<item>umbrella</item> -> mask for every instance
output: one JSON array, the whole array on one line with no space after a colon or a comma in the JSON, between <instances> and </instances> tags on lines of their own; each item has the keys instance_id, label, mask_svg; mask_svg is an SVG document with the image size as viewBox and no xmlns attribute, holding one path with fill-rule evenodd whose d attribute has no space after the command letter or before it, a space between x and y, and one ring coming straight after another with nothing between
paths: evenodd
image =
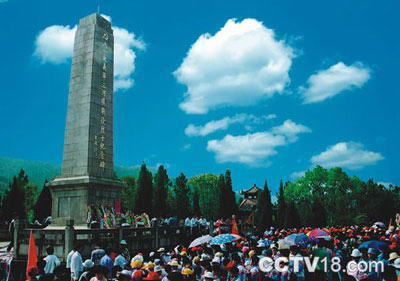
<instances>
[{"instance_id":1,"label":"umbrella","mask_svg":"<svg viewBox=\"0 0 400 281\"><path fill-rule=\"evenodd\" d=\"M228 243L241 239L241 237L240 236L235 234L225 233L226 234L221 234L214 237L212 239L210 243L212 245L220 245Z\"/></svg>"},{"instance_id":2,"label":"umbrella","mask_svg":"<svg viewBox=\"0 0 400 281\"><path fill-rule=\"evenodd\" d=\"M378 250L381 251L388 247L388 243L383 241L382 241L370 240L372 241L367 241L360 244L359 249L366 248L373 248Z\"/></svg>"},{"instance_id":3,"label":"umbrella","mask_svg":"<svg viewBox=\"0 0 400 281\"><path fill-rule=\"evenodd\" d=\"M189 246L189 248L191 248L207 243L211 241L213 237L209 235L205 235L200 237L199 237L194 240L193 240Z\"/></svg>"},{"instance_id":4,"label":"umbrella","mask_svg":"<svg viewBox=\"0 0 400 281\"><path fill-rule=\"evenodd\" d=\"M288 244L287 243L284 239L280 239L277 243L278 244L278 248L279 250L288 249L290 248L290 245Z\"/></svg>"},{"instance_id":5,"label":"umbrella","mask_svg":"<svg viewBox=\"0 0 400 281\"><path fill-rule=\"evenodd\" d=\"M292 234L284 238L285 243L291 246L304 246L309 243L311 242L311 240L307 235L303 234Z\"/></svg>"},{"instance_id":6,"label":"umbrella","mask_svg":"<svg viewBox=\"0 0 400 281\"><path fill-rule=\"evenodd\" d=\"M330 235L329 233L321 229L317 228L318 229L315 229L307 233L307 236L311 238L322 238L329 237Z\"/></svg>"},{"instance_id":7,"label":"umbrella","mask_svg":"<svg viewBox=\"0 0 400 281\"><path fill-rule=\"evenodd\" d=\"M372 225L379 227L380 228L385 228L385 224L382 222L376 222Z\"/></svg>"}]
</instances>

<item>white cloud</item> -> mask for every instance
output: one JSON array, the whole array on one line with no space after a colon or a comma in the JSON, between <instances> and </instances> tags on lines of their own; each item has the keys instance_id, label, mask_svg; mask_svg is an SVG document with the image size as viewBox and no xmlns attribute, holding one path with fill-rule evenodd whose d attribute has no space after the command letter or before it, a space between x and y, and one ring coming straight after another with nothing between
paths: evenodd
<instances>
[{"instance_id":1,"label":"white cloud","mask_svg":"<svg viewBox=\"0 0 400 281\"><path fill-rule=\"evenodd\" d=\"M145 50L146 46L143 41L135 37L135 34L123 28L113 26L114 36L114 86L115 90L125 90L131 88L134 83L132 76L135 70L136 50ZM72 27L68 26L53 25L46 28L38 34L35 43L35 55L44 63L49 63L58 64L67 62L72 57L73 51L74 39L77 26ZM106 19L111 20L110 17L103 15Z\"/></svg>"},{"instance_id":2,"label":"white cloud","mask_svg":"<svg viewBox=\"0 0 400 281\"><path fill-rule=\"evenodd\" d=\"M305 171L299 171L297 172L293 172L290 176L290 178L294 179L302 177L305 175Z\"/></svg>"},{"instance_id":3,"label":"white cloud","mask_svg":"<svg viewBox=\"0 0 400 281\"><path fill-rule=\"evenodd\" d=\"M291 66L294 55L293 49L283 41L278 41L275 37L274 31L266 27L260 22L254 19L248 19L238 22L234 19L230 19L215 35L207 34L202 34L191 47L179 68L174 73L177 81L187 86L187 91L184 96L184 101L180 104L180 108L187 113L198 114L205 114L211 109L224 106L245 106L255 104L261 99L271 97L276 93L281 93L290 81L288 73Z\"/></svg>"},{"instance_id":4,"label":"white cloud","mask_svg":"<svg viewBox=\"0 0 400 281\"><path fill-rule=\"evenodd\" d=\"M254 166L264 165L267 158L277 153L275 149L276 147L285 145L286 141L285 137L272 134L268 132L258 132L256 133L238 136L227 135L221 140L212 140L208 141L207 150L215 153L216 161L220 163L230 162L234 162L246 164Z\"/></svg>"},{"instance_id":5,"label":"white cloud","mask_svg":"<svg viewBox=\"0 0 400 281\"><path fill-rule=\"evenodd\" d=\"M212 140L208 141L207 150L215 153L215 158L218 163L232 162L241 163L253 166L261 166L269 164L268 158L276 154L277 153L276 148L280 146L284 146L297 140L297 134L308 132L305 129L292 134L277 134L271 131L251 133L245 135L233 136L228 134L222 140ZM297 127L301 125L299 125L293 122Z\"/></svg>"},{"instance_id":6,"label":"white cloud","mask_svg":"<svg viewBox=\"0 0 400 281\"><path fill-rule=\"evenodd\" d=\"M190 144L185 144L181 147L181 151L187 151L191 149L192 145Z\"/></svg>"},{"instance_id":7,"label":"white cloud","mask_svg":"<svg viewBox=\"0 0 400 281\"><path fill-rule=\"evenodd\" d=\"M332 97L346 90L351 90L357 88L361 88L370 78L370 69L361 63L357 62L347 67L342 61L324 70L321 70L317 73L310 76L307 82L307 87L300 87L300 91L303 96L304 103L316 103Z\"/></svg>"},{"instance_id":8,"label":"white cloud","mask_svg":"<svg viewBox=\"0 0 400 281\"><path fill-rule=\"evenodd\" d=\"M36 39L35 46L36 44L35 55L39 57L43 63L48 62L55 64L65 63L72 55L73 52L74 38L77 27L76 26L72 28L68 25L66 26L54 25L46 28L40 32Z\"/></svg>"},{"instance_id":9,"label":"white cloud","mask_svg":"<svg viewBox=\"0 0 400 281\"><path fill-rule=\"evenodd\" d=\"M388 189L392 186L396 186L392 183L390 182L376 182L381 185L382 185L386 188Z\"/></svg>"},{"instance_id":10,"label":"white cloud","mask_svg":"<svg viewBox=\"0 0 400 281\"><path fill-rule=\"evenodd\" d=\"M385 158L379 153L365 150L363 144L355 142L341 142L329 147L323 152L319 154L312 157L311 162L315 165L320 165L326 168L337 167L347 168L351 170L357 170L362 168L366 166L372 165Z\"/></svg>"},{"instance_id":11,"label":"white cloud","mask_svg":"<svg viewBox=\"0 0 400 281\"><path fill-rule=\"evenodd\" d=\"M311 129L301 124L297 124L291 120L287 119L282 125L275 127L271 128L271 132L275 134L280 134L286 136L289 140L289 141L293 142L297 140L297 135L301 133L307 133L311 132Z\"/></svg>"},{"instance_id":12,"label":"white cloud","mask_svg":"<svg viewBox=\"0 0 400 281\"><path fill-rule=\"evenodd\" d=\"M268 120L276 119L277 117L277 115L275 114L269 114L265 116L265 119Z\"/></svg>"},{"instance_id":13,"label":"white cloud","mask_svg":"<svg viewBox=\"0 0 400 281\"><path fill-rule=\"evenodd\" d=\"M270 120L277 117L275 114L271 114L259 117L251 114L237 114L232 117L226 117L222 119L218 120L214 120L209 122L202 126L196 126L192 124L188 125L185 130L185 134L189 136L205 136L219 130L226 130L231 125L238 123L246 125L246 128L251 129L251 124L259 124L265 120Z\"/></svg>"}]
</instances>

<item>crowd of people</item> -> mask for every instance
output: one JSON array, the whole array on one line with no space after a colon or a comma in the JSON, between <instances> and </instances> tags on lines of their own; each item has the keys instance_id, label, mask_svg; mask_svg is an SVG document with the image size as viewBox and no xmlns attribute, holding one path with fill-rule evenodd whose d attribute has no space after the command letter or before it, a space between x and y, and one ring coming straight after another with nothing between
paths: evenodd
<instances>
[{"instance_id":1,"label":"crowd of people","mask_svg":"<svg viewBox=\"0 0 400 281\"><path fill-rule=\"evenodd\" d=\"M160 248L150 252L131 251L128 243L124 240L120 241L118 249L111 249L101 245L96 245L87 260L82 257L82 245L77 245L66 257L66 267L68 271L68 280L79 281L100 281L111 280L134 281L150 280L175 281L293 281L317 280L338 281L362 280L381 281L400 280L400 259L399 255L400 239L400 227L391 226L386 227L382 223L369 226L334 227L321 229L308 228L292 229L276 229L272 227L262 233L241 236L229 233L214 236L208 242L192 247L188 245L177 245L170 249ZM38 267L30 272L31 280L55 280L60 262L53 254L53 250L50 246L47 250L47 255ZM363 269L345 267L351 262L358 264L362 262L373 265ZM222 235L233 238L218 244L213 243L214 239ZM266 268L263 260L279 262L275 267ZM307 263L308 257L311 261L318 257L314 268ZM185 225L189 226L191 219L187 218ZM298 262L296 267L293 257L297 258Z\"/></svg>"},{"instance_id":2,"label":"crowd of people","mask_svg":"<svg viewBox=\"0 0 400 281\"><path fill-rule=\"evenodd\" d=\"M170 226L180 226L180 221L175 217L165 217L155 218L157 217L150 218L147 213L137 214L130 211L124 212L117 210L112 206L96 205L92 205L88 207L87 214L87 224L90 229L108 229L120 227L131 227L135 228L139 227ZM211 224L204 218L195 217L185 218L183 224L187 227L207 227Z\"/></svg>"}]
</instances>

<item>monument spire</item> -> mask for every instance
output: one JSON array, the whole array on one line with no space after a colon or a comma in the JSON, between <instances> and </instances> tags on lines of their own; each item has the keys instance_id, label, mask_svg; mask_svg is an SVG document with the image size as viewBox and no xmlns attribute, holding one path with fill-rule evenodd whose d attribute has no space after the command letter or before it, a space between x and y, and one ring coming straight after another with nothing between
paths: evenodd
<instances>
[{"instance_id":1,"label":"monument spire","mask_svg":"<svg viewBox=\"0 0 400 281\"><path fill-rule=\"evenodd\" d=\"M53 199L53 211L52 216L56 218L73 218L79 224L85 221L87 207L92 204L114 205L115 201L119 199L121 183L114 180L113 145L113 61L114 43L113 32L110 22L99 14L95 13L80 20L75 37L68 101L67 118L64 141L64 152L61 177L57 178L50 183Z\"/></svg>"}]
</instances>

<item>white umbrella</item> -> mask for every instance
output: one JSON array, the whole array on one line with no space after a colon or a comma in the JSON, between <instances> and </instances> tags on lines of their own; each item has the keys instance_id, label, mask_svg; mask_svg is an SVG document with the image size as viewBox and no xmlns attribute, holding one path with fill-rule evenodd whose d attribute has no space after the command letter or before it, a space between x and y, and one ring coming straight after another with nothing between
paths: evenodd
<instances>
[{"instance_id":1,"label":"white umbrella","mask_svg":"<svg viewBox=\"0 0 400 281\"><path fill-rule=\"evenodd\" d=\"M205 244L211 241L213 237L209 235L206 235L199 237L192 241L190 245L189 244L189 248L192 248L200 245Z\"/></svg>"}]
</instances>

